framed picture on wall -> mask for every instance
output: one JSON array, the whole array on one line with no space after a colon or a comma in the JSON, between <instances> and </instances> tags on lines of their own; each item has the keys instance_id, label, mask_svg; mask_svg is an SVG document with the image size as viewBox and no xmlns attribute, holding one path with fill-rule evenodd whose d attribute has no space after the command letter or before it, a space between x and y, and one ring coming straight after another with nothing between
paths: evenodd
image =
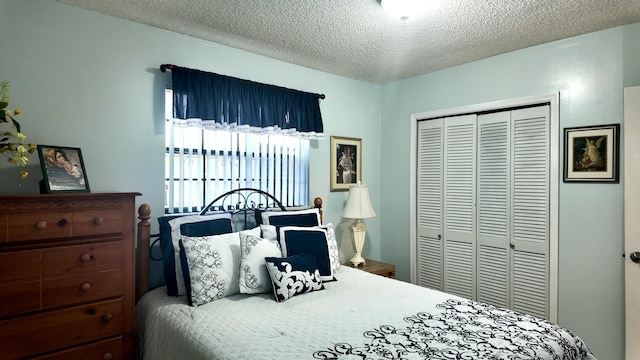
<instances>
[{"instance_id":1,"label":"framed picture on wall","mask_svg":"<svg viewBox=\"0 0 640 360\"><path fill-rule=\"evenodd\" d=\"M348 191L350 186L361 181L361 176L362 140L357 138L340 137L336 136L331 136L330 169L330 191Z\"/></svg>"},{"instance_id":2,"label":"framed picture on wall","mask_svg":"<svg viewBox=\"0 0 640 360\"><path fill-rule=\"evenodd\" d=\"M619 124L609 124L611 125L565 128L564 131L564 182L592 182L615 183L619 183Z\"/></svg>"},{"instance_id":3,"label":"framed picture on wall","mask_svg":"<svg viewBox=\"0 0 640 360\"><path fill-rule=\"evenodd\" d=\"M43 180L41 184L41 193L72 192L89 192L90 190L85 168L80 148L60 146L42 145L38 145L37 148L43 175Z\"/></svg>"}]
</instances>

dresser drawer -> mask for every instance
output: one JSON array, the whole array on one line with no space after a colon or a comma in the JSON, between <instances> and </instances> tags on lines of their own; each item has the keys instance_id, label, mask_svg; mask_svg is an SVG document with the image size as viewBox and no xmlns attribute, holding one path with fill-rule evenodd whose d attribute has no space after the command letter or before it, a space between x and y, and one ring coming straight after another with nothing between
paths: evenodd
<instances>
[{"instance_id":1,"label":"dresser drawer","mask_svg":"<svg viewBox=\"0 0 640 360\"><path fill-rule=\"evenodd\" d=\"M0 284L0 318L16 315L39 310L40 308L40 281L38 280L28 282L9 285Z\"/></svg>"},{"instance_id":2,"label":"dresser drawer","mask_svg":"<svg viewBox=\"0 0 640 360\"><path fill-rule=\"evenodd\" d=\"M119 268L118 270L113 270L60 278L55 278L43 280L43 307L44 309L93 301L121 296L123 287L123 277L122 272Z\"/></svg>"},{"instance_id":3,"label":"dresser drawer","mask_svg":"<svg viewBox=\"0 0 640 360\"><path fill-rule=\"evenodd\" d=\"M118 337L113 339L102 341L88 345L39 357L33 358L33 360L113 360L118 360L123 359L122 354L122 337Z\"/></svg>"},{"instance_id":4,"label":"dresser drawer","mask_svg":"<svg viewBox=\"0 0 640 360\"><path fill-rule=\"evenodd\" d=\"M122 330L121 300L113 300L39 314L8 320L0 321L0 353L4 358L11 359L26 357L111 337L119 336Z\"/></svg>"},{"instance_id":5,"label":"dresser drawer","mask_svg":"<svg viewBox=\"0 0 640 360\"><path fill-rule=\"evenodd\" d=\"M63 238L71 236L71 228L72 212L67 212L57 211L53 212L20 213L8 215L8 242L14 242L40 240L54 238Z\"/></svg>"},{"instance_id":6,"label":"dresser drawer","mask_svg":"<svg viewBox=\"0 0 640 360\"><path fill-rule=\"evenodd\" d=\"M83 245L67 246L42 250L42 275L43 279L60 276L66 276L84 274L94 272L118 269L122 269L123 253L121 241L111 241L113 242L98 243Z\"/></svg>"},{"instance_id":7,"label":"dresser drawer","mask_svg":"<svg viewBox=\"0 0 640 360\"><path fill-rule=\"evenodd\" d=\"M29 251L18 251L10 253L0 253L0 318L11 315L15 315L40 309L40 250L31 250Z\"/></svg>"},{"instance_id":8,"label":"dresser drawer","mask_svg":"<svg viewBox=\"0 0 640 360\"><path fill-rule=\"evenodd\" d=\"M40 250L29 250L25 251L17 251L4 253L0 253L0 284L7 284L15 282L20 282L30 280L39 280L40 276L40 262L41 254Z\"/></svg>"},{"instance_id":9,"label":"dresser drawer","mask_svg":"<svg viewBox=\"0 0 640 360\"><path fill-rule=\"evenodd\" d=\"M8 240L7 233L8 235L8 216L6 215L0 215L0 243L7 242Z\"/></svg>"},{"instance_id":10,"label":"dresser drawer","mask_svg":"<svg viewBox=\"0 0 640 360\"><path fill-rule=\"evenodd\" d=\"M73 216L73 221L72 232L73 236L93 235L117 233L123 233L123 214L121 209L103 209L97 210L94 209L90 210L84 210L74 211Z\"/></svg>"}]
</instances>

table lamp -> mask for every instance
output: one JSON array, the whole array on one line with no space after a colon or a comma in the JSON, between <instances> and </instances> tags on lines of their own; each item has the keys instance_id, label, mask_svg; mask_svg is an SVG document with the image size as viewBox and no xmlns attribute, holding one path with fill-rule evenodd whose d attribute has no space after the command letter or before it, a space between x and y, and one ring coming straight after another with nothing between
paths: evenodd
<instances>
[{"instance_id":1,"label":"table lamp","mask_svg":"<svg viewBox=\"0 0 640 360\"><path fill-rule=\"evenodd\" d=\"M352 235L354 241L355 253L350 261L354 266L358 266L360 264L365 264L365 260L361 255L365 241L366 227L361 221L361 219L374 217L376 214L371 205L367 186L363 185L358 182L357 185L352 185L349 189L348 197L342 215L343 218L347 218L356 219L351 228Z\"/></svg>"}]
</instances>

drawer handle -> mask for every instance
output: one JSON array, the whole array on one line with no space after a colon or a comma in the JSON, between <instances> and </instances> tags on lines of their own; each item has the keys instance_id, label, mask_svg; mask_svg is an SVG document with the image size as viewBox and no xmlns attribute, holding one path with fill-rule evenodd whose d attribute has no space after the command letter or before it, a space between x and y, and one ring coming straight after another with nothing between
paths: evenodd
<instances>
[{"instance_id":1,"label":"drawer handle","mask_svg":"<svg viewBox=\"0 0 640 360\"><path fill-rule=\"evenodd\" d=\"M58 226L63 227L67 224L68 221L67 220L63 218L64 219L60 219L57 223Z\"/></svg>"},{"instance_id":2,"label":"drawer handle","mask_svg":"<svg viewBox=\"0 0 640 360\"><path fill-rule=\"evenodd\" d=\"M113 317L114 316L110 313L108 313L103 315L101 320L102 320L103 323L107 323L111 321Z\"/></svg>"},{"instance_id":3,"label":"drawer handle","mask_svg":"<svg viewBox=\"0 0 640 360\"><path fill-rule=\"evenodd\" d=\"M87 253L82 253L80 257L80 261L84 262L88 262L88 261L92 260L93 256Z\"/></svg>"},{"instance_id":4,"label":"drawer handle","mask_svg":"<svg viewBox=\"0 0 640 360\"><path fill-rule=\"evenodd\" d=\"M113 359L113 355L111 353L107 353L103 355L102 359L105 360L111 360Z\"/></svg>"},{"instance_id":5,"label":"drawer handle","mask_svg":"<svg viewBox=\"0 0 640 360\"><path fill-rule=\"evenodd\" d=\"M83 283L80 288L81 290L86 292L87 291L91 289L91 287L90 283Z\"/></svg>"},{"instance_id":6,"label":"drawer handle","mask_svg":"<svg viewBox=\"0 0 640 360\"><path fill-rule=\"evenodd\" d=\"M47 222L43 220L37 222L36 227L37 229L42 230L46 229L47 225Z\"/></svg>"},{"instance_id":7,"label":"drawer handle","mask_svg":"<svg viewBox=\"0 0 640 360\"><path fill-rule=\"evenodd\" d=\"M103 224L104 221L102 217L97 217L93 219L93 223L96 225L100 225Z\"/></svg>"}]
</instances>

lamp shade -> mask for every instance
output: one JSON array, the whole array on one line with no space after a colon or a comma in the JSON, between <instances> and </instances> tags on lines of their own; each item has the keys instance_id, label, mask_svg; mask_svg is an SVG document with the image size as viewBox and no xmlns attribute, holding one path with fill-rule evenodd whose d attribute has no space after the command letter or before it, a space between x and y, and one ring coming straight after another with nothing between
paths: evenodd
<instances>
[{"instance_id":1,"label":"lamp shade","mask_svg":"<svg viewBox=\"0 0 640 360\"><path fill-rule=\"evenodd\" d=\"M344 208L342 215L343 218L361 219L374 217L376 214L372 208L369 196L368 189L366 185L357 184L350 187L347 201Z\"/></svg>"}]
</instances>

